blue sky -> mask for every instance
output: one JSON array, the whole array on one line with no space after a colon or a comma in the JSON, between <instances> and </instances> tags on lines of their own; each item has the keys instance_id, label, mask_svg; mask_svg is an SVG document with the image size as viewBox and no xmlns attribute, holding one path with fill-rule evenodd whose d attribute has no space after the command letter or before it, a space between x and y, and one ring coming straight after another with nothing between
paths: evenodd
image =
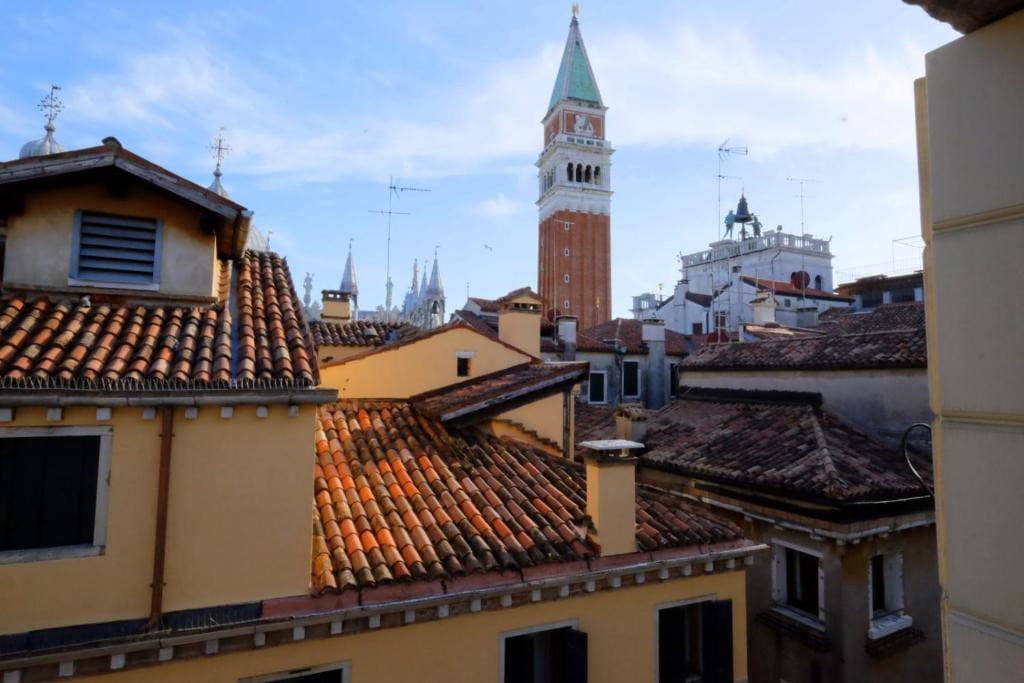
<instances>
[{"instance_id":1,"label":"blue sky","mask_svg":"<svg viewBox=\"0 0 1024 683\"><path fill-rule=\"evenodd\" d=\"M22 143L42 133L37 104L51 82L62 84L66 109L57 122L58 140L68 148L90 146L113 134L128 148L205 186L214 164L205 147L223 125L233 152L224 164L224 183L236 200L254 210L257 227L272 232L271 247L287 256L297 282L310 270L318 288L337 286L349 238L353 239L363 308L384 301L384 219L368 211L385 206L387 179L432 189L430 194L405 194L393 207L413 215L395 217L391 256L397 301L408 286L413 258L431 257L437 246L451 309L462 304L468 286L476 296L496 296L524 284L536 287L536 160L542 137L541 125L570 19L570 2L240 2L112 3L75 1L0 7L5 43L0 65L0 158L13 158ZM663 285L667 293L679 277L676 255L703 248L717 236L716 146L727 138L751 152L726 164L724 173L742 178L723 182L723 214L743 189L765 225L799 232L800 204L789 176L821 179L806 188L806 231L832 240L837 279L904 264L920 251L892 241L919 233L912 80L923 74L923 54L957 37L955 31L898 0L734 2L644 2L582 2L581 29L608 112L607 135L616 148L612 167L613 291L615 315L628 315L631 295Z\"/></svg>"}]
</instances>

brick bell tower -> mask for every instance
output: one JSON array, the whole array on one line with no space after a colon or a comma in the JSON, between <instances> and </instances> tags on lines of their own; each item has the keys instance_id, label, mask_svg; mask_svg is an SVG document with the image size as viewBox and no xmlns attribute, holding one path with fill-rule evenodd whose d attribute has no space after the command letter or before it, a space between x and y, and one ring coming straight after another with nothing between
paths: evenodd
<instances>
[{"instance_id":1,"label":"brick bell tower","mask_svg":"<svg viewBox=\"0 0 1024 683\"><path fill-rule=\"evenodd\" d=\"M610 178L612 147L605 137L605 108L580 33L575 7L567 40L547 112L543 119L544 145L536 164L539 169L539 240L538 289L548 316L571 315L579 319L580 329L586 329L611 319Z\"/></svg>"}]
</instances>

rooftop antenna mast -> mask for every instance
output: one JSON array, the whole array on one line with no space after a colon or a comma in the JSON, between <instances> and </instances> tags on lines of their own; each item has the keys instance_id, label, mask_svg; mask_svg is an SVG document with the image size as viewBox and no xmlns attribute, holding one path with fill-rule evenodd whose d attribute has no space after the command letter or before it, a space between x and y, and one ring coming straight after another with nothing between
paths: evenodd
<instances>
[{"instance_id":1,"label":"rooftop antenna mast","mask_svg":"<svg viewBox=\"0 0 1024 683\"><path fill-rule=\"evenodd\" d=\"M804 250L805 248L803 242L805 238L805 219L804 204L806 196L804 190L805 183L822 183L823 181L819 179L791 177L787 177L786 181L798 183L799 187L799 195L794 195L800 199L800 203L801 219L800 223L801 227L801 287L802 299L806 300L806 289L810 276L806 274Z\"/></svg>"},{"instance_id":2,"label":"rooftop antenna mast","mask_svg":"<svg viewBox=\"0 0 1024 683\"><path fill-rule=\"evenodd\" d=\"M718 190L718 205L717 209L716 222L718 229L718 239L722 240L721 188L723 179L740 179L740 177L734 176L723 175L722 170L723 161L727 160L733 155L745 156L748 155L748 148L739 146L731 147L729 145L730 140L726 139L717 147L718 163L718 169L716 174Z\"/></svg>"},{"instance_id":3,"label":"rooftop antenna mast","mask_svg":"<svg viewBox=\"0 0 1024 683\"><path fill-rule=\"evenodd\" d=\"M387 187L387 209L369 210L370 213L377 213L386 217L387 236L386 241L386 286L385 309L385 319L390 322L392 306L392 290L390 274L390 250L392 215L411 215L411 212L392 211L392 202L395 197L400 198L402 192L430 192L431 189L396 185L393 177L389 177L389 183Z\"/></svg>"}]
</instances>

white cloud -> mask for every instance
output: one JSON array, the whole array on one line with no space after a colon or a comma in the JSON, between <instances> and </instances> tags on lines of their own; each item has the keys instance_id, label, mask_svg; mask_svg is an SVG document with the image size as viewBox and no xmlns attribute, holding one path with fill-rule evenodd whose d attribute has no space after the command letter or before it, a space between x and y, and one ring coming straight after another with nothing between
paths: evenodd
<instances>
[{"instance_id":1,"label":"white cloud","mask_svg":"<svg viewBox=\"0 0 1024 683\"><path fill-rule=\"evenodd\" d=\"M273 175L296 181L331 181L348 177L387 178L391 173L405 177L455 176L471 172L509 172L537 154L541 137L539 122L557 67L562 44L553 42L532 55L484 66L484 73L413 103L417 115L411 117L409 105L390 111L378 101L368 109L323 109L318 92L294 92L286 73L263 69L192 37L172 36L160 49L129 57L118 71L98 75L68 92L69 103L81 118L143 126L147 137L201 130L210 135L220 125L228 126L234 152L231 166L234 173ZM912 80L920 69L921 51L909 47L901 55L884 57L870 47L848 54L842 62L823 65L782 60L741 34L728 37L679 24L650 35L628 30L588 38L596 73L610 111L608 133L616 146L714 145L728 137L751 147L752 154L763 156L799 146L913 151ZM496 216L513 209L499 197L477 208ZM193 159L198 159L206 140L195 140Z\"/></svg>"},{"instance_id":2,"label":"white cloud","mask_svg":"<svg viewBox=\"0 0 1024 683\"><path fill-rule=\"evenodd\" d=\"M521 202L514 201L503 193L500 193L494 197L486 199L471 206L470 210L473 214L481 217L494 219L499 218L506 218L522 212L530 207Z\"/></svg>"}]
</instances>

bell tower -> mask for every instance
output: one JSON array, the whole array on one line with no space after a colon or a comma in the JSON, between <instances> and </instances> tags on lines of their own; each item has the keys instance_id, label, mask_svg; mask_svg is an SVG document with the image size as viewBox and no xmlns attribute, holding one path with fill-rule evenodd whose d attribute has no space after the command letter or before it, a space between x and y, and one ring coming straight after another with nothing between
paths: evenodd
<instances>
[{"instance_id":1,"label":"bell tower","mask_svg":"<svg viewBox=\"0 0 1024 683\"><path fill-rule=\"evenodd\" d=\"M610 181L612 147L605 137L605 108L584 46L575 5L567 40L547 112L543 119L543 149L536 163L539 170L539 237L538 289L548 316L572 315L579 319L582 330L609 320L611 316Z\"/></svg>"}]
</instances>

